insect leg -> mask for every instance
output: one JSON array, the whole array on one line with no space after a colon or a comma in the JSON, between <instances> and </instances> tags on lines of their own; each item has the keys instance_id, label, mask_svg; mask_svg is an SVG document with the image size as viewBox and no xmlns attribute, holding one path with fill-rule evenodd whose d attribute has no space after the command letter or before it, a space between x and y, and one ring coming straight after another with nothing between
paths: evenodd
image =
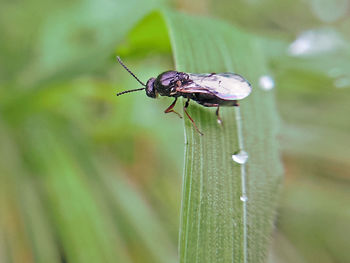
<instances>
[{"instance_id":1,"label":"insect leg","mask_svg":"<svg viewBox=\"0 0 350 263\"><path fill-rule=\"evenodd\" d=\"M176 114L181 118L183 117L177 112L173 110L174 107L177 101L177 99L176 97L174 101L164 112L164 113L168 113L172 112Z\"/></svg>"},{"instance_id":2,"label":"insect leg","mask_svg":"<svg viewBox=\"0 0 350 263\"><path fill-rule=\"evenodd\" d=\"M192 123L197 132L201 135L205 135L201 132L200 132L194 121L189 114L188 115L187 109L189 105L189 99L190 101L189 97L186 102L184 107L184 111L185 113Z\"/></svg>"},{"instance_id":3,"label":"insect leg","mask_svg":"<svg viewBox=\"0 0 350 263\"><path fill-rule=\"evenodd\" d=\"M222 118L221 120L219 112L220 106L218 106L216 111L217 121L219 124L222 124Z\"/></svg>"}]
</instances>

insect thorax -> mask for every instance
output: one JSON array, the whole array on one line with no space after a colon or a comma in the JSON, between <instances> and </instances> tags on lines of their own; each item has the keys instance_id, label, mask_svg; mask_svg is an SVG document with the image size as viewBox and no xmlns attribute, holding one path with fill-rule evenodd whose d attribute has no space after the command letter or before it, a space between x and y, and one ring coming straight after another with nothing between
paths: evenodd
<instances>
[{"instance_id":1,"label":"insect thorax","mask_svg":"<svg viewBox=\"0 0 350 263\"><path fill-rule=\"evenodd\" d=\"M159 75L154 83L155 88L160 95L165 96L173 96L177 86L180 86L185 83L189 80L189 78L188 74L182 72L174 71L168 71L164 72Z\"/></svg>"}]
</instances>

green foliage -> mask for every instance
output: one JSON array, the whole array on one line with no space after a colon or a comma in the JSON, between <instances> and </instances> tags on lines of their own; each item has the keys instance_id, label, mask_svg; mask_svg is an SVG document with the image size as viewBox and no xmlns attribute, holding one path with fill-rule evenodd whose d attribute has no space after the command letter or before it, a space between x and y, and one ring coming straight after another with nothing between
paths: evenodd
<instances>
[{"instance_id":1,"label":"green foliage","mask_svg":"<svg viewBox=\"0 0 350 263\"><path fill-rule=\"evenodd\" d=\"M139 85L115 61L116 52L121 55L126 64L144 81L168 69L202 72L235 71L252 81L254 91L241 105L240 109L221 109L224 125L217 125L214 110L190 104L190 113L205 135L200 137L185 119L186 149L186 165L181 219L180 258L189 262L206 262L206 255L218 261L243 258L245 236L247 243L247 262L259 262L267 253L276 202L280 168L277 153L277 140L281 141L286 178L279 204L280 209L268 262L334 263L350 261L347 247L349 235L347 206L349 181L349 124L348 120L349 104L349 18L339 1L263 1L217 1L107 0L53 1L34 0L24 2L2 1L0 13L0 262L178 262L177 250L181 196L181 175L183 168L183 121L162 111L173 101L167 98L152 101L142 92L116 98L115 93ZM288 56L285 49L300 31L323 27L325 23L340 36L344 45L340 48L311 56ZM247 235L244 235L242 192L242 167L232 161L231 157L239 148L239 137L250 156L245 166L247 193ZM272 74L276 83L275 92L260 91L257 80L261 74ZM278 140L273 93L276 95L278 111L283 119ZM163 6L170 8L162 15L151 11ZM234 24L230 25L211 18L215 16ZM202 13L206 18L199 18L189 13ZM241 115L242 137L237 119ZM188 15L180 15L176 9L184 10ZM176 110L181 111L181 101Z\"/></svg>"}]
</instances>

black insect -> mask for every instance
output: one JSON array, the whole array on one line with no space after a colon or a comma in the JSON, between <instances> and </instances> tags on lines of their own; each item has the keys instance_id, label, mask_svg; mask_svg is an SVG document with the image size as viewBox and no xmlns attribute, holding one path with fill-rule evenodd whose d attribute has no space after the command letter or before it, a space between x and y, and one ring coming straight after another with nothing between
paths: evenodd
<instances>
[{"instance_id":1,"label":"black insect","mask_svg":"<svg viewBox=\"0 0 350 263\"><path fill-rule=\"evenodd\" d=\"M236 100L241 100L249 95L252 89L250 83L240 75L232 73L222 73L200 74L187 73L175 71L167 71L162 73L156 78L151 78L147 81L146 85L137 78L124 64L118 56L117 59L118 61L144 88L129 90L118 93L117 96L127 93L146 89L146 95L152 98L156 98L158 94L162 96L174 97L175 99L173 103L165 110L165 113L174 112L182 118L182 116L173 109L177 101L177 98L181 96L188 99L187 100L184 107L184 111L197 131L202 135L195 123L187 111L188 106L191 99L206 107L217 107L216 113L219 123L222 122L219 115L219 110L220 106L239 106Z\"/></svg>"}]
</instances>

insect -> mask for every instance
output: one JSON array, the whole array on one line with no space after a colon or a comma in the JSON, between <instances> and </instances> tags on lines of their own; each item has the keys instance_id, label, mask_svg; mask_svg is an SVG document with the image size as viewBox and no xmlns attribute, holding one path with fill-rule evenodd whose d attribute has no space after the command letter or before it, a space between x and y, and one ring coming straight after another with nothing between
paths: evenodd
<instances>
[{"instance_id":1,"label":"insect","mask_svg":"<svg viewBox=\"0 0 350 263\"><path fill-rule=\"evenodd\" d=\"M163 96L174 97L175 99L173 103L163 112L168 113L172 112L177 114L181 118L183 117L173 109L179 96L181 96L187 99L184 106L184 111L196 130L202 135L195 123L187 111L188 106L191 99L206 107L217 107L216 114L218 123L222 123L219 113L220 106L239 106L237 101L243 99L249 95L252 90L250 83L240 75L232 73L219 73L199 74L187 73L175 71L167 71L162 73L156 78L150 78L145 84L136 77L121 60L118 55L117 60L143 87L143 88L129 90L118 93L117 96L127 93L143 90L145 90L148 97L155 98L159 95Z\"/></svg>"}]
</instances>

